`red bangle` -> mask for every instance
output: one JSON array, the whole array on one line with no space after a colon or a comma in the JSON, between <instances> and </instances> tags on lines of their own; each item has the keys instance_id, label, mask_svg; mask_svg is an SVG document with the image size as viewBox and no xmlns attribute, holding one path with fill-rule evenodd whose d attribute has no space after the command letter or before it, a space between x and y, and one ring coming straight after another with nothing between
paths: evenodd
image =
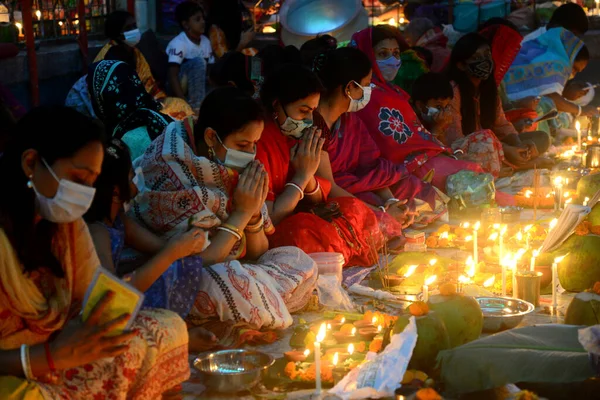
<instances>
[{"instance_id":1,"label":"red bangle","mask_svg":"<svg viewBox=\"0 0 600 400\"><path fill-rule=\"evenodd\" d=\"M44 345L45 352L48 366L49 366L51 372L55 372L56 370L55 364L51 354L49 342L46 342Z\"/></svg>"}]
</instances>

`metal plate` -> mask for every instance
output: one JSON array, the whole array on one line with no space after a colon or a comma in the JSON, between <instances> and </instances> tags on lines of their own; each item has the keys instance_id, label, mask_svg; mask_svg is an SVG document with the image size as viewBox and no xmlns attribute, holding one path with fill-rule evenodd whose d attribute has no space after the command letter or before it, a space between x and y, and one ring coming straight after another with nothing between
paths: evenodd
<instances>
[{"instance_id":1,"label":"metal plate","mask_svg":"<svg viewBox=\"0 0 600 400\"><path fill-rule=\"evenodd\" d=\"M362 5L361 0L286 0L283 5L280 12L281 22L284 27L293 34L304 36L314 36L321 33L331 32L342 28L351 22L358 14L362 9Z\"/></svg>"},{"instance_id":2,"label":"metal plate","mask_svg":"<svg viewBox=\"0 0 600 400\"><path fill-rule=\"evenodd\" d=\"M504 330L511 329L519 325L525 316L534 311L534 305L519 299L500 297L476 297L477 300L483 313L484 319L483 332L499 332Z\"/></svg>"}]
</instances>

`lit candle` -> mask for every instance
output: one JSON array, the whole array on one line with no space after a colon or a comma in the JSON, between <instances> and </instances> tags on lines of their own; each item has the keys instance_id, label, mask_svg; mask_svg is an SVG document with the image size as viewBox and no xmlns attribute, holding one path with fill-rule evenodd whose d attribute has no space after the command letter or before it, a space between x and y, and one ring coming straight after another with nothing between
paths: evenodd
<instances>
[{"instance_id":1,"label":"lit candle","mask_svg":"<svg viewBox=\"0 0 600 400\"><path fill-rule=\"evenodd\" d=\"M556 226L558 222L558 218L557 220L556 218L552 220L549 225L549 232L551 232Z\"/></svg>"},{"instance_id":2,"label":"lit candle","mask_svg":"<svg viewBox=\"0 0 600 400\"><path fill-rule=\"evenodd\" d=\"M578 141L578 151L581 151L582 149L581 129L581 126L579 121L576 121L576 126Z\"/></svg>"},{"instance_id":3,"label":"lit candle","mask_svg":"<svg viewBox=\"0 0 600 400\"><path fill-rule=\"evenodd\" d=\"M458 279L458 285L457 292L460 293L463 291L463 286L469 282L470 280L469 278L463 275L460 275Z\"/></svg>"},{"instance_id":4,"label":"lit candle","mask_svg":"<svg viewBox=\"0 0 600 400\"><path fill-rule=\"evenodd\" d=\"M517 282L516 277L518 261L517 255L516 254L512 261L512 297L515 298L517 297Z\"/></svg>"},{"instance_id":5,"label":"lit candle","mask_svg":"<svg viewBox=\"0 0 600 400\"><path fill-rule=\"evenodd\" d=\"M42 37L44 37L44 24L41 17L42 17L42 14L40 10L37 10L35 13L37 18L39 22L41 34Z\"/></svg>"},{"instance_id":6,"label":"lit candle","mask_svg":"<svg viewBox=\"0 0 600 400\"><path fill-rule=\"evenodd\" d=\"M315 395L321 395L321 389L322 391L321 382L321 358L320 360L321 352L321 342L325 339L326 333L326 326L323 322L320 327L319 331L316 337L316 341L314 343L314 350L315 372L315 376L316 386Z\"/></svg>"},{"instance_id":7,"label":"lit candle","mask_svg":"<svg viewBox=\"0 0 600 400\"><path fill-rule=\"evenodd\" d=\"M595 0L596 7L595 11L597 15L599 13L598 11L600 0Z\"/></svg>"},{"instance_id":8,"label":"lit candle","mask_svg":"<svg viewBox=\"0 0 600 400\"><path fill-rule=\"evenodd\" d=\"M339 356L338 352L335 352L332 360L332 363L334 367L337 366L339 360Z\"/></svg>"},{"instance_id":9,"label":"lit candle","mask_svg":"<svg viewBox=\"0 0 600 400\"><path fill-rule=\"evenodd\" d=\"M411 276L414 273L418 266L416 265L412 265L408 267L408 269L404 275L405 278L407 278Z\"/></svg>"},{"instance_id":10,"label":"lit candle","mask_svg":"<svg viewBox=\"0 0 600 400\"><path fill-rule=\"evenodd\" d=\"M437 259L431 259L429 262L430 266L432 267L437 263Z\"/></svg>"},{"instance_id":11,"label":"lit candle","mask_svg":"<svg viewBox=\"0 0 600 400\"><path fill-rule=\"evenodd\" d=\"M495 275L492 275L492 276L485 281L484 281L483 285L486 289L487 288L493 285L495 281Z\"/></svg>"},{"instance_id":12,"label":"lit candle","mask_svg":"<svg viewBox=\"0 0 600 400\"><path fill-rule=\"evenodd\" d=\"M23 27L21 23L19 22L15 22L15 26L16 26L18 30L18 35L20 40L23 36L23 30L22 32Z\"/></svg>"},{"instance_id":13,"label":"lit candle","mask_svg":"<svg viewBox=\"0 0 600 400\"><path fill-rule=\"evenodd\" d=\"M583 206L587 206L590 199L588 198L590 197L585 197L583 204Z\"/></svg>"},{"instance_id":14,"label":"lit candle","mask_svg":"<svg viewBox=\"0 0 600 400\"><path fill-rule=\"evenodd\" d=\"M564 256L558 257L554 259L554 261L552 265L552 303L553 311L556 311L558 306L557 297L557 292L558 278L557 271L558 265L563 259L566 255Z\"/></svg>"},{"instance_id":15,"label":"lit candle","mask_svg":"<svg viewBox=\"0 0 600 400\"><path fill-rule=\"evenodd\" d=\"M478 264L478 231L480 227L480 222L478 221L474 224L473 229L473 239L474 243L473 250L473 256L475 268Z\"/></svg>"},{"instance_id":16,"label":"lit candle","mask_svg":"<svg viewBox=\"0 0 600 400\"><path fill-rule=\"evenodd\" d=\"M422 289L423 291L423 301L426 302L428 301L429 295L429 285L430 285L436 280L437 276L435 275L428 277L425 281Z\"/></svg>"},{"instance_id":17,"label":"lit candle","mask_svg":"<svg viewBox=\"0 0 600 400\"><path fill-rule=\"evenodd\" d=\"M533 250L532 254L530 267L530 271L533 272L535 271L535 267L536 259L539 254L539 250Z\"/></svg>"},{"instance_id":18,"label":"lit candle","mask_svg":"<svg viewBox=\"0 0 600 400\"><path fill-rule=\"evenodd\" d=\"M466 261L466 273L469 278L473 278L475 274L475 264L473 258L470 256L469 256Z\"/></svg>"},{"instance_id":19,"label":"lit candle","mask_svg":"<svg viewBox=\"0 0 600 400\"><path fill-rule=\"evenodd\" d=\"M526 248L529 248L530 240L531 235L529 231L533 228L533 225L527 225L526 227L525 225L524 231L526 235Z\"/></svg>"},{"instance_id":20,"label":"lit candle","mask_svg":"<svg viewBox=\"0 0 600 400\"><path fill-rule=\"evenodd\" d=\"M506 273L507 265L510 259L510 255L506 255L508 256L506 258L501 260L502 280L502 296L505 297L506 295L507 289L506 291L507 278Z\"/></svg>"},{"instance_id":21,"label":"lit candle","mask_svg":"<svg viewBox=\"0 0 600 400\"><path fill-rule=\"evenodd\" d=\"M499 264L502 264L503 256L503 237L506 232L507 228L506 225L503 225L501 230L499 234Z\"/></svg>"}]
</instances>

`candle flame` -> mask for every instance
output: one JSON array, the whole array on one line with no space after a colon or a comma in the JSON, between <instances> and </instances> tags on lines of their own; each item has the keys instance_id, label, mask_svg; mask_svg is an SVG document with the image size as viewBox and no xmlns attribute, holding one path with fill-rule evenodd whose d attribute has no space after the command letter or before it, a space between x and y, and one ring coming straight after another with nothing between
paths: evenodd
<instances>
[{"instance_id":1,"label":"candle flame","mask_svg":"<svg viewBox=\"0 0 600 400\"><path fill-rule=\"evenodd\" d=\"M480 229L480 222L478 221L474 224L473 229L476 231Z\"/></svg>"},{"instance_id":2,"label":"candle flame","mask_svg":"<svg viewBox=\"0 0 600 400\"><path fill-rule=\"evenodd\" d=\"M561 262L568 254L568 253L562 256L557 257L554 259L554 263L557 264Z\"/></svg>"},{"instance_id":3,"label":"candle flame","mask_svg":"<svg viewBox=\"0 0 600 400\"><path fill-rule=\"evenodd\" d=\"M342 325L343 324L344 324L346 320L345 321L345 317L342 317L340 321Z\"/></svg>"},{"instance_id":4,"label":"candle flame","mask_svg":"<svg viewBox=\"0 0 600 400\"><path fill-rule=\"evenodd\" d=\"M309 349L305 349L304 354L305 358L306 356L307 358L310 353L310 350Z\"/></svg>"},{"instance_id":5,"label":"candle flame","mask_svg":"<svg viewBox=\"0 0 600 400\"><path fill-rule=\"evenodd\" d=\"M465 271L470 278L472 278L475 274L475 264L472 257L470 255L466 263L467 267L466 271Z\"/></svg>"},{"instance_id":6,"label":"candle flame","mask_svg":"<svg viewBox=\"0 0 600 400\"><path fill-rule=\"evenodd\" d=\"M522 249L519 249L515 255L515 259L518 260L526 253L526 249L520 248Z\"/></svg>"},{"instance_id":7,"label":"candle flame","mask_svg":"<svg viewBox=\"0 0 600 400\"><path fill-rule=\"evenodd\" d=\"M348 355L352 355L355 349L354 348L354 344L350 343L348 346L348 350L346 351L350 354Z\"/></svg>"},{"instance_id":8,"label":"candle flame","mask_svg":"<svg viewBox=\"0 0 600 400\"><path fill-rule=\"evenodd\" d=\"M326 324L324 323L322 323L319 329L318 333L316 337L316 341L320 343L325 339L326 335Z\"/></svg>"},{"instance_id":9,"label":"candle flame","mask_svg":"<svg viewBox=\"0 0 600 400\"><path fill-rule=\"evenodd\" d=\"M530 198L532 196L533 192L531 190L527 190L525 193L525 197L528 198Z\"/></svg>"},{"instance_id":10,"label":"candle flame","mask_svg":"<svg viewBox=\"0 0 600 400\"><path fill-rule=\"evenodd\" d=\"M458 279L459 283L464 283L462 284L469 282L469 278L465 277L467 276L461 275L460 275Z\"/></svg>"},{"instance_id":11,"label":"candle flame","mask_svg":"<svg viewBox=\"0 0 600 400\"><path fill-rule=\"evenodd\" d=\"M581 125L579 121L576 121L576 130L579 131L581 130Z\"/></svg>"},{"instance_id":12,"label":"candle flame","mask_svg":"<svg viewBox=\"0 0 600 400\"><path fill-rule=\"evenodd\" d=\"M521 231L520 231L515 235L517 236L515 236L518 241L522 241L523 239L523 235Z\"/></svg>"},{"instance_id":13,"label":"candle flame","mask_svg":"<svg viewBox=\"0 0 600 400\"><path fill-rule=\"evenodd\" d=\"M435 275L428 277L425 281L425 285L429 286L430 285L437 279L437 275Z\"/></svg>"},{"instance_id":14,"label":"candle flame","mask_svg":"<svg viewBox=\"0 0 600 400\"><path fill-rule=\"evenodd\" d=\"M565 205L568 204L572 203L573 198L572 200L572 198L569 198L565 201Z\"/></svg>"},{"instance_id":15,"label":"candle flame","mask_svg":"<svg viewBox=\"0 0 600 400\"><path fill-rule=\"evenodd\" d=\"M430 266L434 266L437 262L437 259L431 259L429 262Z\"/></svg>"},{"instance_id":16,"label":"candle flame","mask_svg":"<svg viewBox=\"0 0 600 400\"><path fill-rule=\"evenodd\" d=\"M568 198L570 196L570 192L568 191L566 192L565 192L563 196L564 198Z\"/></svg>"},{"instance_id":17,"label":"candle flame","mask_svg":"<svg viewBox=\"0 0 600 400\"><path fill-rule=\"evenodd\" d=\"M444 232L438 237L441 239L448 239L448 232Z\"/></svg>"},{"instance_id":18,"label":"candle flame","mask_svg":"<svg viewBox=\"0 0 600 400\"><path fill-rule=\"evenodd\" d=\"M588 198L590 197L585 197L583 204L584 206L588 206L587 205L590 199Z\"/></svg>"},{"instance_id":19,"label":"candle flame","mask_svg":"<svg viewBox=\"0 0 600 400\"><path fill-rule=\"evenodd\" d=\"M465 236L465 241L466 241L468 242L473 240L473 236L469 235L466 237Z\"/></svg>"},{"instance_id":20,"label":"candle flame","mask_svg":"<svg viewBox=\"0 0 600 400\"><path fill-rule=\"evenodd\" d=\"M326 329L329 330L333 329L332 328L331 324L327 324L327 325Z\"/></svg>"},{"instance_id":21,"label":"candle flame","mask_svg":"<svg viewBox=\"0 0 600 400\"><path fill-rule=\"evenodd\" d=\"M355 335L357 330L356 331L356 327L353 327L352 331L351 332L351 336L354 336Z\"/></svg>"},{"instance_id":22,"label":"candle flame","mask_svg":"<svg viewBox=\"0 0 600 400\"><path fill-rule=\"evenodd\" d=\"M38 9L35 13L35 14L39 21L41 18L41 11L39 10Z\"/></svg>"},{"instance_id":23,"label":"candle flame","mask_svg":"<svg viewBox=\"0 0 600 400\"><path fill-rule=\"evenodd\" d=\"M465 229L468 229L470 225L470 223L469 222L465 222L460 225L460 226Z\"/></svg>"},{"instance_id":24,"label":"candle flame","mask_svg":"<svg viewBox=\"0 0 600 400\"><path fill-rule=\"evenodd\" d=\"M500 230L500 235L502 236L506 233L507 229L507 226L505 225L503 225L501 231Z\"/></svg>"},{"instance_id":25,"label":"candle flame","mask_svg":"<svg viewBox=\"0 0 600 400\"><path fill-rule=\"evenodd\" d=\"M497 234L499 233L495 232L491 234L488 239L490 241L495 241L497 240L499 235Z\"/></svg>"},{"instance_id":26,"label":"candle flame","mask_svg":"<svg viewBox=\"0 0 600 400\"><path fill-rule=\"evenodd\" d=\"M22 29L22 24L18 22L15 22L15 26L20 30Z\"/></svg>"},{"instance_id":27,"label":"candle flame","mask_svg":"<svg viewBox=\"0 0 600 400\"><path fill-rule=\"evenodd\" d=\"M397 22L396 22L395 18L391 18L388 22L388 23L390 26L394 26L394 27L398 26Z\"/></svg>"},{"instance_id":28,"label":"candle flame","mask_svg":"<svg viewBox=\"0 0 600 400\"><path fill-rule=\"evenodd\" d=\"M60 21L59 20L58 25L62 27L64 23L62 22L64 21Z\"/></svg>"},{"instance_id":29,"label":"candle flame","mask_svg":"<svg viewBox=\"0 0 600 400\"><path fill-rule=\"evenodd\" d=\"M377 329L378 332L381 332L382 330L382 325L379 325Z\"/></svg>"},{"instance_id":30,"label":"candle flame","mask_svg":"<svg viewBox=\"0 0 600 400\"><path fill-rule=\"evenodd\" d=\"M377 322L377 318L375 315L372 319L372 321L371 321L374 326Z\"/></svg>"},{"instance_id":31,"label":"candle flame","mask_svg":"<svg viewBox=\"0 0 600 400\"><path fill-rule=\"evenodd\" d=\"M271 26L265 26L262 31L264 33L276 33L276 29Z\"/></svg>"},{"instance_id":32,"label":"candle flame","mask_svg":"<svg viewBox=\"0 0 600 400\"><path fill-rule=\"evenodd\" d=\"M333 365L335 366L337 365L339 360L339 356L338 352L335 352L332 360Z\"/></svg>"},{"instance_id":33,"label":"candle flame","mask_svg":"<svg viewBox=\"0 0 600 400\"><path fill-rule=\"evenodd\" d=\"M524 232L526 233L530 231L533 227L533 225L531 224L524 227Z\"/></svg>"},{"instance_id":34,"label":"candle flame","mask_svg":"<svg viewBox=\"0 0 600 400\"><path fill-rule=\"evenodd\" d=\"M415 271L417 269L417 265L412 265L408 267L408 269L404 275L405 278L407 278L411 276Z\"/></svg>"},{"instance_id":35,"label":"candle flame","mask_svg":"<svg viewBox=\"0 0 600 400\"><path fill-rule=\"evenodd\" d=\"M558 222L558 221L556 218L552 220L549 225L549 230L552 231L556 226Z\"/></svg>"},{"instance_id":36,"label":"candle flame","mask_svg":"<svg viewBox=\"0 0 600 400\"><path fill-rule=\"evenodd\" d=\"M470 266L474 264L473 256L469 255L465 263L466 263L467 266Z\"/></svg>"},{"instance_id":37,"label":"candle flame","mask_svg":"<svg viewBox=\"0 0 600 400\"><path fill-rule=\"evenodd\" d=\"M500 224L496 223L492 225L493 229L498 230L500 229Z\"/></svg>"},{"instance_id":38,"label":"candle flame","mask_svg":"<svg viewBox=\"0 0 600 400\"><path fill-rule=\"evenodd\" d=\"M532 254L535 259L536 256L537 258L540 253L540 250L538 249L534 249L536 250L533 250Z\"/></svg>"},{"instance_id":39,"label":"candle flame","mask_svg":"<svg viewBox=\"0 0 600 400\"><path fill-rule=\"evenodd\" d=\"M589 141L593 141L593 137L590 135L588 135L587 140Z\"/></svg>"},{"instance_id":40,"label":"candle flame","mask_svg":"<svg viewBox=\"0 0 600 400\"><path fill-rule=\"evenodd\" d=\"M554 183L557 187L558 186L562 185L563 181L563 178L559 176L554 179Z\"/></svg>"},{"instance_id":41,"label":"candle flame","mask_svg":"<svg viewBox=\"0 0 600 400\"><path fill-rule=\"evenodd\" d=\"M483 286L487 288L487 287L491 287L494 283L495 281L495 277L493 274L490 278L485 281L484 280Z\"/></svg>"},{"instance_id":42,"label":"candle flame","mask_svg":"<svg viewBox=\"0 0 600 400\"><path fill-rule=\"evenodd\" d=\"M400 17L400 24L404 24L405 22L405 18L404 17Z\"/></svg>"}]
</instances>

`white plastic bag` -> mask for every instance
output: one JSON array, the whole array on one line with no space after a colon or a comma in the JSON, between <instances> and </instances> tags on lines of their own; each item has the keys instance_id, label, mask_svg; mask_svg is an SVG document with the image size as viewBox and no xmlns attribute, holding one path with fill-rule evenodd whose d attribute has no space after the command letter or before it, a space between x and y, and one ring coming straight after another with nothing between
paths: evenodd
<instances>
[{"instance_id":1,"label":"white plastic bag","mask_svg":"<svg viewBox=\"0 0 600 400\"><path fill-rule=\"evenodd\" d=\"M407 368L417 341L417 331L415 318L411 316L408 324L402 333L393 335L390 343L381 354L367 353L367 362L354 369L339 382L329 393L336 395L344 400L390 397L394 395L394 391L398 388Z\"/></svg>"},{"instance_id":2,"label":"white plastic bag","mask_svg":"<svg viewBox=\"0 0 600 400\"><path fill-rule=\"evenodd\" d=\"M319 275L318 279L317 290L320 303L326 307L329 308L342 311L353 311L355 308L351 299L341 285L340 281L338 279L337 275Z\"/></svg>"}]
</instances>

